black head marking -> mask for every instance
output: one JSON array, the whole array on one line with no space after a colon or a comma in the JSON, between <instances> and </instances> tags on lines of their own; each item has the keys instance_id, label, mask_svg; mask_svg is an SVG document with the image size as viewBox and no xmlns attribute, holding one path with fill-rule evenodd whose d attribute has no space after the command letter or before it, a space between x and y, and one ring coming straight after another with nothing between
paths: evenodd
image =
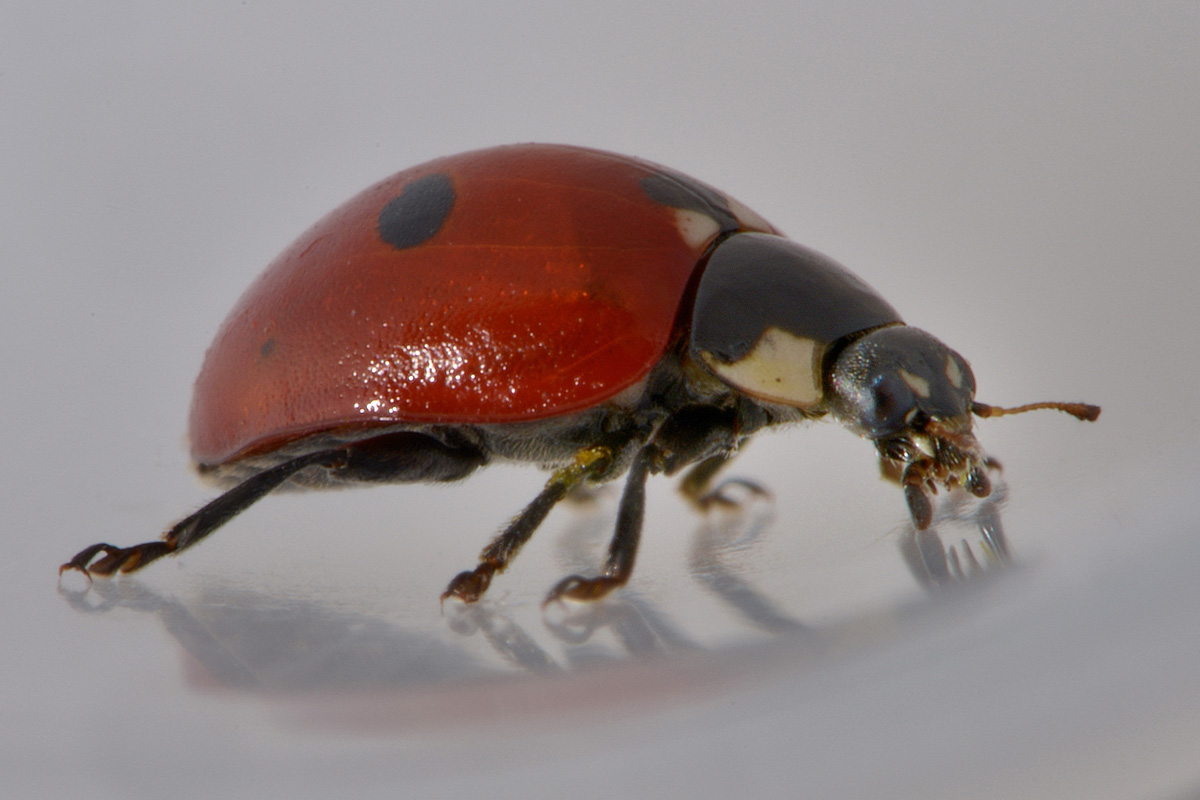
<instances>
[{"instance_id":1,"label":"black head marking","mask_svg":"<svg viewBox=\"0 0 1200 800\"><path fill-rule=\"evenodd\" d=\"M450 177L439 172L419 179L406 186L401 194L389 201L378 214L378 226L381 238L396 249L405 249L417 246L429 240L439 231L453 207L456 197Z\"/></svg>"},{"instance_id":2,"label":"black head marking","mask_svg":"<svg viewBox=\"0 0 1200 800\"><path fill-rule=\"evenodd\" d=\"M651 200L661 205L700 213L710 217L717 222L722 232L737 231L741 226L722 195L710 187L683 174L670 172L661 172L643 178L640 182L641 188Z\"/></svg>"}]
</instances>

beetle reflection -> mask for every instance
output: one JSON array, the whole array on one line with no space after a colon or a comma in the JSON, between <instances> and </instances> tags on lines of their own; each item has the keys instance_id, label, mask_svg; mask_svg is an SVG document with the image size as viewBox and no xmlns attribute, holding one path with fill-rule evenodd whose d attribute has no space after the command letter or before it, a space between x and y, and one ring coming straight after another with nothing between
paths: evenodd
<instances>
[{"instance_id":1,"label":"beetle reflection","mask_svg":"<svg viewBox=\"0 0 1200 800\"><path fill-rule=\"evenodd\" d=\"M266 593L217 581L207 584L193 600L168 597L134 579L99 581L87 591L59 591L80 612L101 613L120 608L156 615L186 653L192 685L275 695L308 695L332 692L478 687L510 683L517 675L559 676L599 665L713 651L654 601L633 589L599 604L561 604L523 618L520 606L449 604L443 615L445 629L407 625L301 596ZM734 613L744 627L758 632L760 644L783 640L814 656L830 641L830 630L808 627L755 585L752 566L763 536L774 528L774 505L769 499L747 492L722 512L712 512L693 534L688 567L695 584ZM999 480L994 493L983 501L960 491L946 496L928 530L908 526L900 535L900 551L918 583L932 590L960 584L1007 566L1012 560L998 512L1006 490ZM588 559L588 540L604 532L607 513L580 513L560 540L560 561L568 565ZM962 537L958 543L946 548L938 531Z\"/></svg>"}]
</instances>

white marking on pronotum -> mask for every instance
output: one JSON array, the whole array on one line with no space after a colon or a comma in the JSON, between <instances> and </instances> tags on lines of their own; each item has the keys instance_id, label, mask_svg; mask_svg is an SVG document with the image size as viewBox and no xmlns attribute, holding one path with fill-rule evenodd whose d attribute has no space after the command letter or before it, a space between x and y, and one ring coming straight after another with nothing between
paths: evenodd
<instances>
[{"instance_id":1,"label":"white marking on pronotum","mask_svg":"<svg viewBox=\"0 0 1200 800\"><path fill-rule=\"evenodd\" d=\"M726 364L705 351L701 354L708 367L724 381L751 396L800 408L812 407L821 401L823 395L820 364L824 349L816 341L772 327L765 332L751 351L738 361Z\"/></svg>"}]
</instances>

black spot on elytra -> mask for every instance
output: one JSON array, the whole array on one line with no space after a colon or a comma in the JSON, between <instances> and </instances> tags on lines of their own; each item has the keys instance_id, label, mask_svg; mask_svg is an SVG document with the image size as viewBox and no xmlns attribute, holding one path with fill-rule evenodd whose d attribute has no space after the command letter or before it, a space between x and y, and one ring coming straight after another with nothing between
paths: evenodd
<instances>
[{"instance_id":1,"label":"black spot on elytra","mask_svg":"<svg viewBox=\"0 0 1200 800\"><path fill-rule=\"evenodd\" d=\"M446 174L436 173L419 179L406 186L401 194L389 201L380 212L378 218L378 228L382 239L397 249L405 249L417 246L429 240L439 231L453 207L456 197L450 178Z\"/></svg>"},{"instance_id":2,"label":"black spot on elytra","mask_svg":"<svg viewBox=\"0 0 1200 800\"><path fill-rule=\"evenodd\" d=\"M260 347L260 357L264 359L269 358L274 352L276 348L276 341L274 337L272 337L265 340Z\"/></svg>"},{"instance_id":3,"label":"black spot on elytra","mask_svg":"<svg viewBox=\"0 0 1200 800\"><path fill-rule=\"evenodd\" d=\"M661 205L705 214L717 222L722 232L734 231L740 229L740 224L728 206L725 198L715 190L681 173L662 172L643 178L640 182L641 188L651 200Z\"/></svg>"}]
</instances>

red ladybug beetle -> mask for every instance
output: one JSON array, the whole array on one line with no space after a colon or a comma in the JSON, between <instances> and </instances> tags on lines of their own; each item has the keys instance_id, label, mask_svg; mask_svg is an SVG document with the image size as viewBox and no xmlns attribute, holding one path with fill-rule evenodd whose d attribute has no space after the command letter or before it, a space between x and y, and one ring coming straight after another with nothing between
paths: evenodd
<instances>
[{"instance_id":1,"label":"red ladybug beetle","mask_svg":"<svg viewBox=\"0 0 1200 800\"><path fill-rule=\"evenodd\" d=\"M319 222L278 258L237 303L209 350L196 383L190 422L191 451L199 471L233 487L168 530L162 539L122 549L102 542L80 552L62 568L103 575L131 571L193 545L282 483L306 486L456 480L493 461L531 462L553 471L544 489L482 552L478 566L453 578L444 596L475 602L523 546L553 507L574 488L627 476L606 566L598 577L568 576L546 598L595 599L626 583L633 569L643 518L646 476L691 468L681 484L687 497L700 506L718 471L759 429L829 415L875 444L886 472L902 484L915 526L928 527L937 484L988 495L987 462L972 433L971 414L984 416L1050 406L1092 421L1098 407L1058 402L1000 410L974 401L975 381L967 361L932 336L904 325L897 311L839 263L785 238L757 214L710 186L652 163L579 147L517 144L447 157L407 170L371 187Z\"/></svg>"}]
</instances>

